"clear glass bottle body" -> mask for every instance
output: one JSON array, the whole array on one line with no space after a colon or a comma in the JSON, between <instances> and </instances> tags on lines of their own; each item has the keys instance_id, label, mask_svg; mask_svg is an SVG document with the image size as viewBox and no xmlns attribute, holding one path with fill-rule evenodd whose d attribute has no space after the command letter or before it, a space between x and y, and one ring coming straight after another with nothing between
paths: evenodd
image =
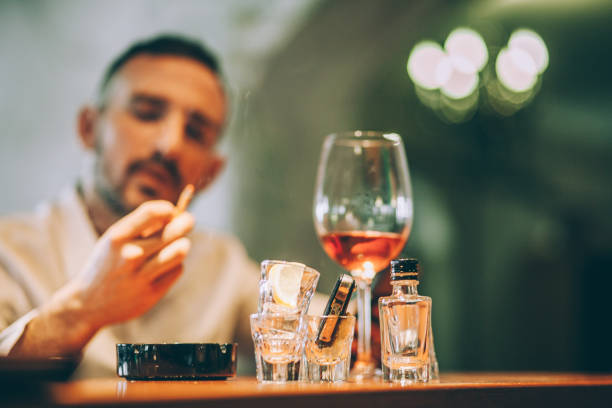
<instances>
[{"instance_id":1,"label":"clear glass bottle body","mask_svg":"<svg viewBox=\"0 0 612 408\"><path fill-rule=\"evenodd\" d=\"M381 330L381 358L384 380L403 383L426 382L430 381L430 355L429 351L431 338L430 329L432 298L419 295L417 291L418 280L392 281L393 291L391 296L379 298L379 306Z\"/></svg>"}]
</instances>

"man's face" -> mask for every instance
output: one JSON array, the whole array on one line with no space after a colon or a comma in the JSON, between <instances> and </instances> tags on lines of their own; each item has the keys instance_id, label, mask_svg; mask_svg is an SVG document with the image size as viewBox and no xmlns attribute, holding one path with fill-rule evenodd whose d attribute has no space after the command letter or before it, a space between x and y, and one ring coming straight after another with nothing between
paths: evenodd
<instances>
[{"instance_id":1,"label":"man's face","mask_svg":"<svg viewBox=\"0 0 612 408\"><path fill-rule=\"evenodd\" d=\"M104 105L100 110L94 126L96 155L95 181L97 191L116 212L128 212L147 200L162 199L175 202L184 185L192 184L201 190L216 176L224 161L215 153L215 146L225 120L226 110L225 97L217 76L201 63L187 58L172 56L139 55L127 62L115 75L108 85Z\"/></svg>"}]
</instances>

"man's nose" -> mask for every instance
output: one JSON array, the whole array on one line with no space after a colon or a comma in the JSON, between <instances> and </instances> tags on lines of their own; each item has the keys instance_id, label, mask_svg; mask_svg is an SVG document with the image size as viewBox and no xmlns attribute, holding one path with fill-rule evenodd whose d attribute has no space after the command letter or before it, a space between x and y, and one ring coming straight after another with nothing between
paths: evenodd
<instances>
[{"instance_id":1,"label":"man's nose","mask_svg":"<svg viewBox=\"0 0 612 408\"><path fill-rule=\"evenodd\" d=\"M160 152L167 156L172 156L177 154L181 149L184 142L184 127L185 125L183 115L179 112L170 112L161 126L161 132L157 147Z\"/></svg>"}]
</instances>

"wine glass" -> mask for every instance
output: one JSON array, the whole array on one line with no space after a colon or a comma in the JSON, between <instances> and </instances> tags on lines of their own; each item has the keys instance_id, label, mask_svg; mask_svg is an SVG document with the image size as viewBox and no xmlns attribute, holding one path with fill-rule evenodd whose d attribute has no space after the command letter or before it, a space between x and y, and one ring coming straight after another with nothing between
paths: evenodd
<instances>
[{"instance_id":1,"label":"wine glass","mask_svg":"<svg viewBox=\"0 0 612 408\"><path fill-rule=\"evenodd\" d=\"M375 365L371 353L371 283L376 273L382 270L402 251L411 230L413 215L411 184L402 139L398 134L368 131L354 131L328 135L323 144L317 175L314 203L314 222L316 230L325 252L343 268L349 271L356 280L358 291L358 354L350 377L357 380L375 376Z\"/></svg>"}]
</instances>

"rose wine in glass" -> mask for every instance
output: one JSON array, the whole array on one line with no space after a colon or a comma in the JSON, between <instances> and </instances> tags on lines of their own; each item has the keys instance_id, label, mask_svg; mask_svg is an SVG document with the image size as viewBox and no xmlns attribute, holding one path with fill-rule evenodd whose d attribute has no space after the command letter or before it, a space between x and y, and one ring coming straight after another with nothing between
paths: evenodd
<instances>
[{"instance_id":1,"label":"rose wine in glass","mask_svg":"<svg viewBox=\"0 0 612 408\"><path fill-rule=\"evenodd\" d=\"M351 376L355 380L373 377L375 373L375 365L371 355L371 283L376 273L387 267L390 261L399 255L408 238L412 224L413 212L411 187L404 147L400 136L394 133L362 131L328 135L324 142L318 169L314 203L314 222L317 233L328 256L353 275L357 283L358 293L358 354Z\"/></svg>"}]
</instances>

